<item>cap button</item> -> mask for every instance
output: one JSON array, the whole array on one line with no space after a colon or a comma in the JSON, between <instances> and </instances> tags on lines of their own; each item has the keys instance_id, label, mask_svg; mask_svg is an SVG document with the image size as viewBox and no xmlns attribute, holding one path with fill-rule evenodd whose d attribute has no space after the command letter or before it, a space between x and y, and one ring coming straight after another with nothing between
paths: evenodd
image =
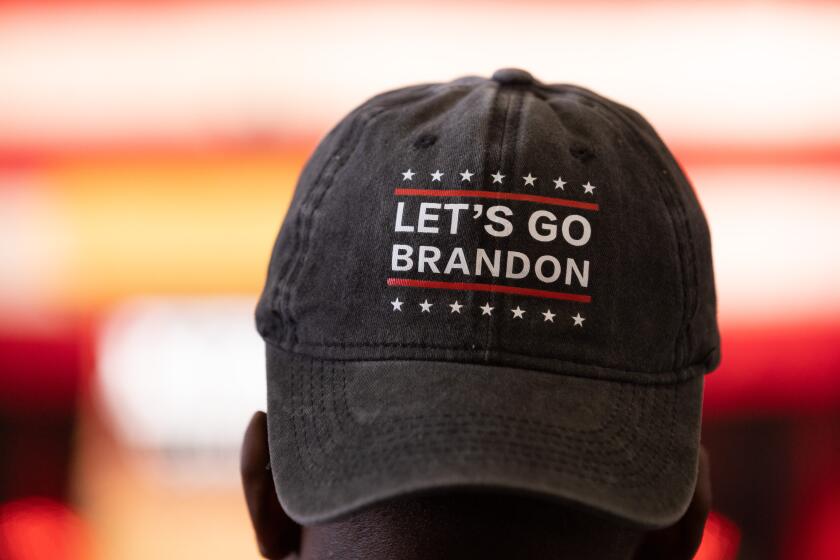
<instances>
[{"instance_id":1,"label":"cap button","mask_svg":"<svg viewBox=\"0 0 840 560\"><path fill-rule=\"evenodd\" d=\"M502 85L529 85L534 83L535 81L532 75L528 72L524 70L515 68L504 68L498 70L492 75L492 79Z\"/></svg>"}]
</instances>

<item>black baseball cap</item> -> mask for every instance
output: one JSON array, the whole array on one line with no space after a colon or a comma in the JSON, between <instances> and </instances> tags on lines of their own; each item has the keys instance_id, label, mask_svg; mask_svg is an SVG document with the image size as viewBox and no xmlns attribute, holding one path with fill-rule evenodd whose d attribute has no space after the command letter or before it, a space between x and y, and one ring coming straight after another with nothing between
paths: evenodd
<instances>
[{"instance_id":1,"label":"black baseball cap","mask_svg":"<svg viewBox=\"0 0 840 560\"><path fill-rule=\"evenodd\" d=\"M324 138L304 168L272 254L267 280L256 311L258 329L266 343L269 440L273 472L280 503L300 523L326 522L375 502L416 493L457 490L511 492L576 504L653 528L675 522L689 505L697 477L703 377L720 362L709 232L703 212L684 173L654 130L638 113L578 86L542 83L519 69L502 69L488 79L474 77L404 88L377 95L354 110Z\"/></svg>"}]
</instances>

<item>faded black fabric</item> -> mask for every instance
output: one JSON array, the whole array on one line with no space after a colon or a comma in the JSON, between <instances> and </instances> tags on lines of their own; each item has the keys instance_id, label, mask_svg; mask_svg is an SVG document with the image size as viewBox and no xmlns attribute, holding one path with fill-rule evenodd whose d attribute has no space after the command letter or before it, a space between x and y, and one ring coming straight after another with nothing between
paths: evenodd
<instances>
[{"instance_id":1,"label":"faded black fabric","mask_svg":"<svg viewBox=\"0 0 840 560\"><path fill-rule=\"evenodd\" d=\"M652 130L633 121L627 109L573 86L500 87L495 81L466 80L450 84L414 87L376 97L352 113L323 141L302 175L274 251L266 285L257 310L258 328L267 340L280 347L313 356L366 359L428 358L521 366L600 377L615 369L622 380L628 371L647 381L646 373L660 374L667 381L703 373L715 367L719 356L709 238L705 220L689 184ZM394 317L388 301L415 297L417 289L386 287L393 243L423 244L429 236L394 232L396 200L394 188L400 186L399 173L409 167L425 174L441 168L448 178L440 187L418 177L410 186L459 189L458 170L474 170L476 179L464 188L501 190L490 186L490 175L499 169L518 184L507 184L504 190L523 192L519 178L531 172L544 183L560 173L569 183L565 197L590 202L578 186L589 181L597 185L600 211L587 216L592 223L592 239L586 247L563 247L517 235L508 239L489 238L477 227L457 236L437 235L435 241L445 255L457 245L471 255L475 248L510 250L591 260L591 303L559 302L554 308L570 315L583 310L587 328L558 335L545 329L530 330L504 316L488 322L480 313L464 314L456 324L443 314L435 320L418 314ZM456 296L473 310L488 301L497 310L523 305L533 317L545 307L541 301L510 294L466 292ZM453 294L431 290L423 294L438 305L454 300ZM530 288L544 287L532 277L507 283ZM527 209L514 216L517 232L524 232ZM552 185L538 184L538 194L554 196ZM581 211L548 207L561 217ZM440 274L414 274L410 276L438 280ZM416 146L425 137L435 137L435 144ZM530 202L508 202L512 207L532 207Z\"/></svg>"},{"instance_id":2,"label":"faded black fabric","mask_svg":"<svg viewBox=\"0 0 840 560\"><path fill-rule=\"evenodd\" d=\"M470 76L450 83L414 86L378 95L349 114L321 143L304 169L273 251L266 284L256 311L258 329L268 345L269 422L280 500L298 520L320 521L372 500L437 485L500 485L565 497L648 524L674 520L689 503L697 459L701 375L715 368L720 358L709 233L703 213L688 180L653 129L636 112L574 85L543 85L521 70L504 70L490 80ZM588 285L548 285L532 274L523 279L392 270L393 244L436 246L444 256L460 247L468 256L480 249L589 262ZM340 428L330 412L300 401L333 402L319 391L345 377L358 397L363 386L402 428L379 442L380 430L364 423L365 410L376 402L359 403L360 427ZM474 409L482 420L495 409L504 409L517 428L493 440L461 417L458 440L481 451L459 453L456 445L423 447L417 442L438 441L455 428L439 421L430 435L428 417ZM437 234L395 231L397 204L415 217L422 201L468 203L456 235L442 217ZM572 215L584 216L591 226L591 239L582 247L528 236L528 221L536 209L549 210L559 222ZM395 188L491 191L563 199L584 208L517 200L490 201L463 195L440 199L396 195ZM591 421L616 421L599 434L621 432L621 438L592 442L527 429L528 422L546 422L554 432L578 433ZM489 237L481 214L496 202L513 209L511 236ZM491 292L387 285L386 279L490 284ZM552 290L592 301L570 301L495 291L500 286L531 290ZM527 389L506 394L501 386L518 384L520 375ZM621 468L598 464L622 452ZM307 468L309 452L327 467ZM381 445L392 445L386 464L379 456ZM444 396L432 401L426 382ZM639 486L621 484L632 471ZM561 191L551 181L560 175L567 183ZM432 312L419 312L418 303L433 303ZM507 176L502 184L491 182L496 171ZM417 174L409 182L400 175L410 168ZM443 171L442 181L432 183L430 173ZM542 319L545 310L557 315L554 323ZM512 317L513 308L526 310L523 319ZM470 181L459 180L464 169L474 173ZM616 407L625 415L613 418L606 412ZM460 313L449 312L454 301L464 306ZM586 317L582 327L571 322L575 315ZM493 308L492 317L480 313L483 304ZM392 307L396 297L406 306L399 312ZM524 186L524 176L537 177L534 185ZM582 189L587 183L597 186L592 195ZM531 455L539 459L529 468L523 466ZM525 446L519 456L514 440ZM645 424L633 422L643 412Z\"/></svg>"},{"instance_id":3,"label":"faded black fabric","mask_svg":"<svg viewBox=\"0 0 840 560\"><path fill-rule=\"evenodd\" d=\"M691 500L697 471L703 376L674 384L645 385L579 378L497 366L424 361L324 361L267 346L268 371L280 374L269 379L268 415L272 469L282 505L293 518L302 523L324 521L390 497L445 488L489 488L573 502L648 526L666 526L678 520Z\"/></svg>"}]
</instances>

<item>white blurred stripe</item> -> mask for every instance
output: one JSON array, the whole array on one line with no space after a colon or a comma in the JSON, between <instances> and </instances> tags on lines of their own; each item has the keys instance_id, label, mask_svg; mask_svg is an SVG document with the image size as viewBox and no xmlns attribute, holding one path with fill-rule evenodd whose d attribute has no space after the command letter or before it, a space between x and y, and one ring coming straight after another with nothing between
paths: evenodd
<instances>
[{"instance_id":1,"label":"white blurred stripe","mask_svg":"<svg viewBox=\"0 0 840 560\"><path fill-rule=\"evenodd\" d=\"M691 170L690 174L708 218L712 232L720 314L724 322L774 321L828 319L840 316L840 220L837 216L840 200L840 167L770 167L702 166ZM0 317L15 317L14 310L78 299L78 278L73 277L79 265L74 245L75 232L47 193L32 187L31 181L16 187L11 175L0 175ZM150 270L163 265L154 259L155 247L140 246L139 252Z\"/></svg>"},{"instance_id":2,"label":"white blurred stripe","mask_svg":"<svg viewBox=\"0 0 840 560\"><path fill-rule=\"evenodd\" d=\"M708 218L712 235L715 271L719 298L719 313L723 322L752 323L799 323L813 319L834 320L840 315L840 243L840 222L836 213L840 207L840 168L754 168L706 167L691 175Z\"/></svg>"},{"instance_id":3,"label":"white blurred stripe","mask_svg":"<svg viewBox=\"0 0 840 560\"><path fill-rule=\"evenodd\" d=\"M254 298L209 297L205 298L142 298L129 301L113 310L105 319L97 340L96 359L102 401L122 439L136 448L201 455L208 451L221 453L238 450L245 427L253 412L266 409L264 346L256 331L253 320Z\"/></svg>"},{"instance_id":4,"label":"white blurred stripe","mask_svg":"<svg viewBox=\"0 0 840 560\"><path fill-rule=\"evenodd\" d=\"M0 145L32 147L122 141L184 141L255 134L318 135L360 101L383 90L415 82L447 80L468 73L488 75L498 66L525 66L546 81L568 81L588 86L641 110L671 140L747 142L791 144L837 140L840 128L840 62L840 6L825 2L667 3L663 2L459 3L416 1L404 3L283 2L191 3L149 7L100 4L62 8L0 10Z\"/></svg>"},{"instance_id":5,"label":"white blurred stripe","mask_svg":"<svg viewBox=\"0 0 840 560\"><path fill-rule=\"evenodd\" d=\"M5 172L0 174L0 324L6 323L9 317L13 317L12 322L20 320L19 314L28 310L45 308L54 302L54 288L56 284L66 287L76 280L69 275L68 259L73 247L73 233L61 211L55 204L49 192L39 187L39 183L24 173Z\"/></svg>"}]
</instances>

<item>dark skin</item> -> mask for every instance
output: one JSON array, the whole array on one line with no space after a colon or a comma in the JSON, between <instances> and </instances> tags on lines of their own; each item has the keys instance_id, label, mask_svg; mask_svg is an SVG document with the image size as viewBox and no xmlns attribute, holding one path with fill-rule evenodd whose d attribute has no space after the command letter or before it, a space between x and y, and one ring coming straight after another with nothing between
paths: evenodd
<instances>
[{"instance_id":1,"label":"dark skin","mask_svg":"<svg viewBox=\"0 0 840 560\"><path fill-rule=\"evenodd\" d=\"M379 560L481 559L490 560L565 558L656 560L690 560L699 546L711 502L708 455L701 449L698 483L691 504L682 518L671 527L649 531L567 505L527 498L485 493L444 493L395 500L373 506L342 520L311 526L301 526L289 518L279 505L269 464L269 453L265 412L256 412L246 430L241 455L241 473L246 501L262 557L279 560L294 555L301 560L320 560L329 558Z\"/></svg>"}]
</instances>

